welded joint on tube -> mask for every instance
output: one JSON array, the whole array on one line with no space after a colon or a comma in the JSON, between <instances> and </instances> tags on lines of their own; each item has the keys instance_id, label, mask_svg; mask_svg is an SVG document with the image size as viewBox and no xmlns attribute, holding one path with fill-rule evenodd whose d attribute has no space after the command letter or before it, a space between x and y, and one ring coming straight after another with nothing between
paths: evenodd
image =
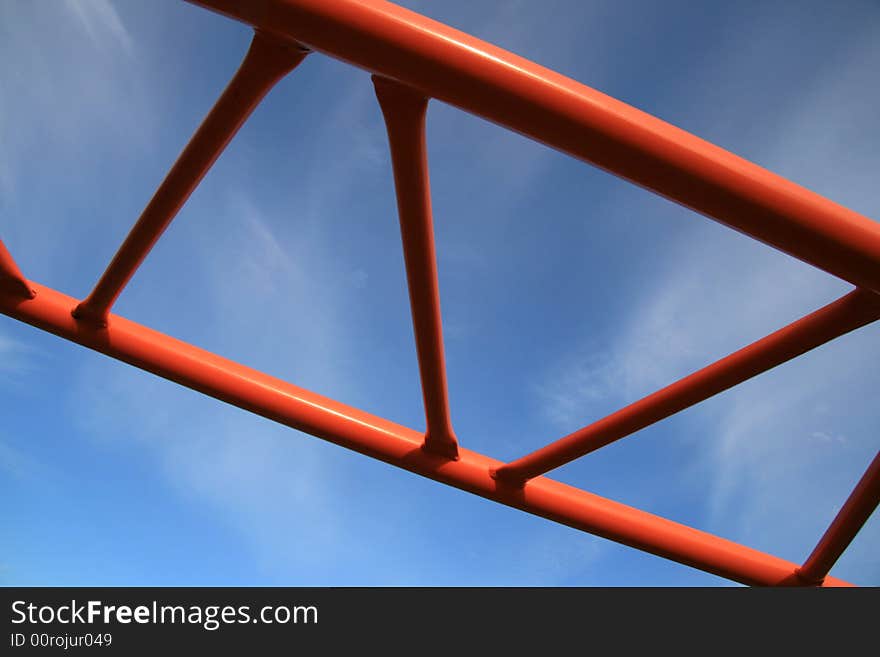
<instances>
[{"instance_id":1,"label":"welded joint on tube","mask_svg":"<svg viewBox=\"0 0 880 657\"><path fill-rule=\"evenodd\" d=\"M384 113L388 111L399 112L405 108L414 107L419 111L424 111L429 100L429 96L421 91L400 81L373 73L371 77L374 86L377 98Z\"/></svg>"},{"instance_id":2,"label":"welded joint on tube","mask_svg":"<svg viewBox=\"0 0 880 657\"><path fill-rule=\"evenodd\" d=\"M13 294L30 299L35 298L36 292L24 277L16 263L2 241L0 239L0 288L5 289Z\"/></svg>"},{"instance_id":3,"label":"welded joint on tube","mask_svg":"<svg viewBox=\"0 0 880 657\"><path fill-rule=\"evenodd\" d=\"M94 328L107 328L109 325L109 314L99 311L95 311L91 305L81 302L71 310L71 316L79 322L90 325Z\"/></svg>"},{"instance_id":4,"label":"welded joint on tube","mask_svg":"<svg viewBox=\"0 0 880 657\"><path fill-rule=\"evenodd\" d=\"M430 440L426 437L420 447L421 451L435 456L439 456L449 460L456 461L460 460L460 456L457 442L451 441Z\"/></svg>"},{"instance_id":5,"label":"welded joint on tube","mask_svg":"<svg viewBox=\"0 0 880 657\"><path fill-rule=\"evenodd\" d=\"M23 297L27 299L32 299L36 297L36 292L29 284L26 279L2 274L0 274L0 288L9 292L17 296Z\"/></svg>"},{"instance_id":6,"label":"welded joint on tube","mask_svg":"<svg viewBox=\"0 0 880 657\"><path fill-rule=\"evenodd\" d=\"M802 567L798 567L794 573L798 580L802 582L806 586L810 586L821 587L825 580L825 576L818 578L811 576L807 573L805 573Z\"/></svg>"},{"instance_id":7,"label":"welded joint on tube","mask_svg":"<svg viewBox=\"0 0 880 657\"><path fill-rule=\"evenodd\" d=\"M254 28L255 38L260 38L266 41L270 41L287 48L298 54L307 55L314 51L309 47L296 40L281 34L270 32L264 29L258 28Z\"/></svg>"},{"instance_id":8,"label":"welded joint on tube","mask_svg":"<svg viewBox=\"0 0 880 657\"><path fill-rule=\"evenodd\" d=\"M36 295L36 291L23 279L17 279L9 277L0 276L0 288L27 299L33 299Z\"/></svg>"},{"instance_id":9,"label":"welded joint on tube","mask_svg":"<svg viewBox=\"0 0 880 657\"><path fill-rule=\"evenodd\" d=\"M528 480L527 478L520 476L503 466L499 468L489 468L489 474L492 479L506 486L513 488L524 488Z\"/></svg>"}]
</instances>

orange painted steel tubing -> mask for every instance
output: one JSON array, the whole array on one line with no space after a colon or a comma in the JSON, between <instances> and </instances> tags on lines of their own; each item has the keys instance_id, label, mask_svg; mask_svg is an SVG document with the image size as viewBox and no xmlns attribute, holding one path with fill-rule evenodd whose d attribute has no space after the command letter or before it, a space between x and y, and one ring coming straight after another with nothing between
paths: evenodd
<instances>
[{"instance_id":1,"label":"orange painted steel tubing","mask_svg":"<svg viewBox=\"0 0 880 657\"><path fill-rule=\"evenodd\" d=\"M0 290L0 312L117 359L259 415L405 469L489 499L748 585L804 585L795 574L797 564L543 477L532 480L523 489L504 485L490 477L489 471L502 463L466 449L460 449L458 461L424 451L420 433L303 389L175 339L113 314L106 328L75 321L69 310L76 300L49 288L34 284L38 294L31 300ZM822 586L848 586L843 580L827 576Z\"/></svg>"},{"instance_id":2,"label":"orange painted steel tubing","mask_svg":"<svg viewBox=\"0 0 880 657\"><path fill-rule=\"evenodd\" d=\"M243 22L293 38L316 50L388 78L395 79L432 97L484 118L602 168L861 287L880 293L880 224L663 121L568 78L497 47L408 10L381 0L188 0Z\"/></svg>"},{"instance_id":3,"label":"orange painted steel tubing","mask_svg":"<svg viewBox=\"0 0 880 657\"><path fill-rule=\"evenodd\" d=\"M20 271L16 263L7 249L4 243L0 239L0 289L5 288L11 292L27 298L32 298L34 293L31 287Z\"/></svg>"},{"instance_id":4,"label":"orange painted steel tubing","mask_svg":"<svg viewBox=\"0 0 880 657\"><path fill-rule=\"evenodd\" d=\"M258 31L241 67L172 168L89 297L82 302L26 280L0 241L0 312L236 406L367 455L495 501L749 585L848 585L826 574L873 511L880 498L880 459L878 455L806 562L801 566L540 476L543 472L668 416L878 318L880 283L880 225L683 131L565 77L439 23L381 0L190 0L253 25ZM426 103L432 96L609 171L853 283L861 288L759 341L578 432L509 465L458 447L450 421L424 128ZM113 303L180 208L250 113L275 83L301 61L309 47L371 71L388 130L427 424L425 435L299 388L109 313Z\"/></svg>"},{"instance_id":5,"label":"orange painted steel tubing","mask_svg":"<svg viewBox=\"0 0 880 657\"><path fill-rule=\"evenodd\" d=\"M298 65L308 53L298 44L267 35L258 30L239 69L180 155L108 266L90 295L74 309L75 318L103 324L112 306L137 269L207 172L258 104L277 82Z\"/></svg>"},{"instance_id":6,"label":"orange painted steel tubing","mask_svg":"<svg viewBox=\"0 0 880 657\"><path fill-rule=\"evenodd\" d=\"M820 583L827 574L880 503L880 451L874 459L837 515L811 554L796 574L806 582L812 584Z\"/></svg>"},{"instance_id":7,"label":"orange painted steel tubing","mask_svg":"<svg viewBox=\"0 0 880 657\"><path fill-rule=\"evenodd\" d=\"M520 483L554 469L685 409L845 334L880 318L880 295L858 289L816 311L712 364L602 419L498 469L494 475L511 483Z\"/></svg>"},{"instance_id":8,"label":"orange painted steel tubing","mask_svg":"<svg viewBox=\"0 0 880 657\"><path fill-rule=\"evenodd\" d=\"M375 90L386 124L389 139L413 323L427 424L424 446L426 450L453 458L458 457L458 445L452 426L448 397L436 253L434 239L425 127L427 100L423 95L396 82L374 77Z\"/></svg>"}]
</instances>

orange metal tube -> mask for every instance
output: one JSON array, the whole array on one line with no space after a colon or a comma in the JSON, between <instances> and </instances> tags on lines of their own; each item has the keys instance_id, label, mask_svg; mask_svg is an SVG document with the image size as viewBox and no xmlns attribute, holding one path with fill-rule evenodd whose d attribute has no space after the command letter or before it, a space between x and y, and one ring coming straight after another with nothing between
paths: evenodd
<instances>
[{"instance_id":1,"label":"orange metal tube","mask_svg":"<svg viewBox=\"0 0 880 657\"><path fill-rule=\"evenodd\" d=\"M1 239L0 242L0 288L4 288L16 294L29 298L34 297L34 292L27 281L22 274L17 265Z\"/></svg>"},{"instance_id":2,"label":"orange metal tube","mask_svg":"<svg viewBox=\"0 0 880 657\"><path fill-rule=\"evenodd\" d=\"M427 424L424 445L426 450L453 458L458 458L458 445L452 426L448 398L436 254L434 238L425 127L427 100L423 95L399 83L374 76L375 90L386 124L389 139L412 316Z\"/></svg>"},{"instance_id":3,"label":"orange metal tube","mask_svg":"<svg viewBox=\"0 0 880 657\"><path fill-rule=\"evenodd\" d=\"M190 0L253 25L258 31L241 67L173 167L88 298L82 302L26 280L0 241L0 312L226 402L380 460L507 505L743 583L757 585L848 585L826 574L880 501L880 453L875 459L809 558L802 566L537 475L702 400L877 318L880 283L880 225L672 126L569 79L427 18L379 0ZM424 129L427 97L435 97L617 174L853 283L863 288L654 394L527 457L506 465L458 446L450 422ZM376 73L377 94L388 128L427 423L425 435L297 387L109 313L113 303L159 237L246 118L273 85L306 55L301 43Z\"/></svg>"},{"instance_id":4,"label":"orange metal tube","mask_svg":"<svg viewBox=\"0 0 880 657\"><path fill-rule=\"evenodd\" d=\"M821 582L880 503L880 451L874 459L841 509L802 567L797 571L797 575L807 583L814 584Z\"/></svg>"},{"instance_id":5,"label":"orange metal tube","mask_svg":"<svg viewBox=\"0 0 880 657\"><path fill-rule=\"evenodd\" d=\"M422 434L329 399L205 351L114 315L106 328L75 321L70 312L74 299L49 288L34 284L38 294L32 300L0 290L0 312L213 397L278 422L457 488L720 576L751 585L804 585L795 574L796 564L543 477L536 478L522 488L503 485L490 476L489 471L502 463L463 448L457 461L422 450ZM844 586L848 583L829 576L821 583L825 586Z\"/></svg>"},{"instance_id":6,"label":"orange metal tube","mask_svg":"<svg viewBox=\"0 0 880 657\"><path fill-rule=\"evenodd\" d=\"M74 317L100 324L105 323L110 309L137 269L210 168L255 108L275 84L302 61L308 52L295 42L265 34L257 30L247 53L239 69L176 161L117 252L90 295L74 309Z\"/></svg>"},{"instance_id":7,"label":"orange metal tube","mask_svg":"<svg viewBox=\"0 0 880 657\"><path fill-rule=\"evenodd\" d=\"M563 465L702 401L823 344L880 318L880 295L858 289L816 311L712 364L602 419L498 469L494 476L513 484L518 484Z\"/></svg>"},{"instance_id":8,"label":"orange metal tube","mask_svg":"<svg viewBox=\"0 0 880 657\"><path fill-rule=\"evenodd\" d=\"M880 293L880 224L667 123L568 78L452 28L382 0L188 0L238 20L296 39L309 47L385 77L398 80L430 96L487 119L620 176L861 287Z\"/></svg>"}]
</instances>

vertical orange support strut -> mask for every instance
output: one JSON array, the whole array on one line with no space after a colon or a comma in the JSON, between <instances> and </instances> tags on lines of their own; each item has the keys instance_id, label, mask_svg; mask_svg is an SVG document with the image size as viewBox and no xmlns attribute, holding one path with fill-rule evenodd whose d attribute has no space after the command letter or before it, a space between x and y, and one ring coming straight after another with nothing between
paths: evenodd
<instances>
[{"instance_id":1,"label":"vertical orange support strut","mask_svg":"<svg viewBox=\"0 0 880 657\"><path fill-rule=\"evenodd\" d=\"M880 503L880 451L874 459L845 503L802 567L796 571L797 576L809 584L821 584L833 566Z\"/></svg>"},{"instance_id":2,"label":"vertical orange support strut","mask_svg":"<svg viewBox=\"0 0 880 657\"><path fill-rule=\"evenodd\" d=\"M105 326L109 312L119 295L193 191L258 104L277 82L298 65L309 52L292 40L288 40L256 30L250 47L239 69L180 155L121 246L89 296L74 308L73 314L77 319Z\"/></svg>"},{"instance_id":3,"label":"vertical orange support strut","mask_svg":"<svg viewBox=\"0 0 880 657\"><path fill-rule=\"evenodd\" d=\"M22 274L14 260L2 241L0 239L0 287L5 288L18 295L28 298L33 298L35 293Z\"/></svg>"},{"instance_id":4,"label":"vertical orange support strut","mask_svg":"<svg viewBox=\"0 0 880 657\"><path fill-rule=\"evenodd\" d=\"M423 448L427 451L458 459L458 447L451 421L447 388L437 265L434 239L425 130L425 119L428 100L416 90L391 80L373 76L376 93L386 124L390 147L412 315L427 423Z\"/></svg>"}]
</instances>

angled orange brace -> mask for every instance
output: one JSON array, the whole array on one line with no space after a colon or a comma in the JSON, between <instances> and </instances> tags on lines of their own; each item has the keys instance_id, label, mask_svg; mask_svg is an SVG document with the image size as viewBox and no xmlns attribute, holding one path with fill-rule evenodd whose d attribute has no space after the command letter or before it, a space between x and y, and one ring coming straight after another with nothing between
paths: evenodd
<instances>
[{"instance_id":1,"label":"angled orange brace","mask_svg":"<svg viewBox=\"0 0 880 657\"><path fill-rule=\"evenodd\" d=\"M90 295L73 309L74 317L105 326L109 311L124 288L196 187L255 108L276 83L302 61L308 51L297 43L257 31L240 68L180 155L121 246Z\"/></svg>"},{"instance_id":2,"label":"angled orange brace","mask_svg":"<svg viewBox=\"0 0 880 657\"><path fill-rule=\"evenodd\" d=\"M820 541L802 566L543 477L544 473L672 415L880 317L880 225L681 130L556 73L451 28L381 0L191 0L255 27L257 33L241 67L178 159L89 296L81 301L25 279L0 240L0 312L208 395L350 449L487 498L736 581L753 585L849 585L827 574L880 502L880 454L876 457ZM452 427L447 388L424 124L428 99L439 99L625 178L856 285L855 291L762 339L542 449L506 464L460 447ZM308 391L111 314L115 300L226 145L272 86L300 63L309 50L322 52L372 72L389 138L427 428L423 434Z\"/></svg>"}]
</instances>

